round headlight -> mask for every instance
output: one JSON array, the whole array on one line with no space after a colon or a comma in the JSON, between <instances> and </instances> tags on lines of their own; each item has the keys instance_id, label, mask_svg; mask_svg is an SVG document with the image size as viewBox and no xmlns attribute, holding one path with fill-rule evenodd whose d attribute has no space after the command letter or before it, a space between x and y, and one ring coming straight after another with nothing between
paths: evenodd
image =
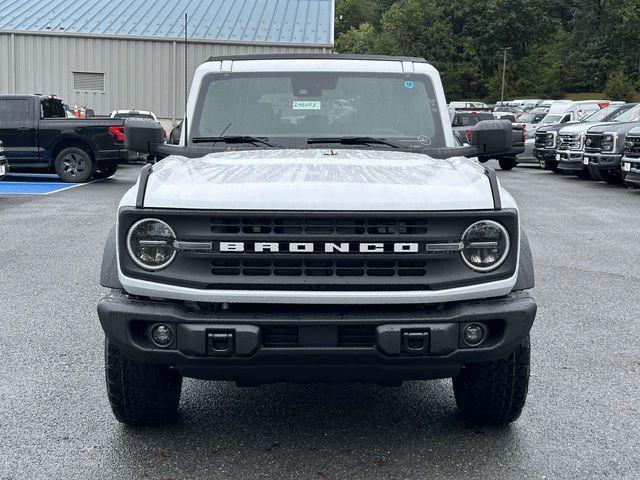
<instances>
[{"instance_id":1,"label":"round headlight","mask_svg":"<svg viewBox=\"0 0 640 480\"><path fill-rule=\"evenodd\" d=\"M489 220L483 220L470 225L464 232L462 237L463 249L461 252L462 259L471 269L481 272L486 272L491 271L499 267L506 259L508 255L510 247L510 239L507 231L500 223Z\"/></svg>"},{"instance_id":2,"label":"round headlight","mask_svg":"<svg viewBox=\"0 0 640 480\"><path fill-rule=\"evenodd\" d=\"M127 250L130 257L140 268L147 270L156 271L168 267L175 258L177 253L174 248L173 244L176 239L175 233L168 224L160 220L151 218L137 221L130 228L127 235Z\"/></svg>"}]
</instances>

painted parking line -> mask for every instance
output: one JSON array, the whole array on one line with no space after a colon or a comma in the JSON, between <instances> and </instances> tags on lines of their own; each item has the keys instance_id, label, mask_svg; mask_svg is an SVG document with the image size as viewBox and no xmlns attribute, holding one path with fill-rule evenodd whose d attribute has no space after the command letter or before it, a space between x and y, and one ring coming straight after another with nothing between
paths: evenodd
<instances>
[{"instance_id":1,"label":"painted parking line","mask_svg":"<svg viewBox=\"0 0 640 480\"><path fill-rule=\"evenodd\" d=\"M60 181L56 175L48 174L17 174L8 174L0 183L0 195L48 195L66 190L83 186L95 182L90 182L79 184L72 184Z\"/></svg>"}]
</instances>

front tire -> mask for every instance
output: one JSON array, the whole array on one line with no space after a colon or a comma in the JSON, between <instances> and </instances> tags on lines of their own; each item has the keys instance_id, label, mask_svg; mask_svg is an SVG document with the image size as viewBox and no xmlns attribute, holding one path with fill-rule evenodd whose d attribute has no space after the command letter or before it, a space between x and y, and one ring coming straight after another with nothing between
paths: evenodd
<instances>
[{"instance_id":1,"label":"front tire","mask_svg":"<svg viewBox=\"0 0 640 480\"><path fill-rule=\"evenodd\" d=\"M95 167L95 163L90 154L81 148L77 147L68 147L59 152L55 159L54 165L57 175L64 181L70 183L83 183L88 181L94 173Z\"/></svg>"},{"instance_id":2,"label":"front tire","mask_svg":"<svg viewBox=\"0 0 640 480\"><path fill-rule=\"evenodd\" d=\"M517 162L514 158L499 158L498 161L501 169L507 171L511 170L515 167Z\"/></svg>"},{"instance_id":3,"label":"front tire","mask_svg":"<svg viewBox=\"0 0 640 480\"><path fill-rule=\"evenodd\" d=\"M130 426L157 425L169 423L175 419L179 405L182 383L182 376L177 370L165 365L150 364L129 359L105 338L105 370L107 391L112 410L117 420Z\"/></svg>"},{"instance_id":4,"label":"front tire","mask_svg":"<svg viewBox=\"0 0 640 480\"><path fill-rule=\"evenodd\" d=\"M516 420L520 415L524 406L528 389L530 366L530 343L528 335L514 352L506 358L498 360L466 365L462 368L460 374L452 379L455 398L460 414L472 424L486 426L504 426Z\"/></svg>"}]
</instances>

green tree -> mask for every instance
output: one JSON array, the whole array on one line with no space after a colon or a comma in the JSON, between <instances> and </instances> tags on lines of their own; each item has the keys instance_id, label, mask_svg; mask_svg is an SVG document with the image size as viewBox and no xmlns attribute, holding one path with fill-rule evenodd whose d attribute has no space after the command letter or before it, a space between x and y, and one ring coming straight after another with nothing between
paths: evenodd
<instances>
[{"instance_id":1,"label":"green tree","mask_svg":"<svg viewBox=\"0 0 640 480\"><path fill-rule=\"evenodd\" d=\"M335 19L335 32L337 39L344 33L348 32L352 29L357 29L363 24L377 25L379 23L380 13L379 9L380 7L376 1L370 0L339 0L336 2Z\"/></svg>"},{"instance_id":2,"label":"green tree","mask_svg":"<svg viewBox=\"0 0 640 480\"><path fill-rule=\"evenodd\" d=\"M637 93L633 82L620 71L618 71L610 75L605 85L604 93L610 100L620 100L628 102L632 101L636 97Z\"/></svg>"}]
</instances>

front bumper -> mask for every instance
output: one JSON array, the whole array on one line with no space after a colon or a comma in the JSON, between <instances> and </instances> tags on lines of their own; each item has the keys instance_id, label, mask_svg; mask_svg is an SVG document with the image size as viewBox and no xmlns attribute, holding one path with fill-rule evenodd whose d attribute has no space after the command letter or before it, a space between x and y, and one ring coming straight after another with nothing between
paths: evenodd
<instances>
[{"instance_id":1,"label":"front bumper","mask_svg":"<svg viewBox=\"0 0 640 480\"><path fill-rule=\"evenodd\" d=\"M176 366L187 377L235 381L242 384L255 384L282 381L359 381L379 383L396 383L401 380L444 378L457 375L461 365L506 357L528 334L536 314L536 303L527 293L519 292L495 299L442 304L434 306L403 306L233 305L227 310L198 311L178 303L140 299L113 291L99 301L98 314L107 339L130 357L142 361ZM175 336L167 348L156 347L150 337L150 330L157 322L169 326ZM480 346L470 347L463 342L462 331L468 323L480 323L486 334Z\"/></svg>"},{"instance_id":2,"label":"front bumper","mask_svg":"<svg viewBox=\"0 0 640 480\"><path fill-rule=\"evenodd\" d=\"M581 151L562 151L558 150L556 154L556 160L559 162L557 167L561 170L572 171L577 171L582 170L587 167L585 166L583 152Z\"/></svg>"},{"instance_id":3,"label":"front bumper","mask_svg":"<svg viewBox=\"0 0 640 480\"><path fill-rule=\"evenodd\" d=\"M548 149L544 148L534 147L533 150L533 155L536 159L548 161L551 160L555 161L555 149Z\"/></svg>"},{"instance_id":4,"label":"front bumper","mask_svg":"<svg viewBox=\"0 0 640 480\"><path fill-rule=\"evenodd\" d=\"M623 158L621 162L622 174L624 179L624 183L631 186L640 187L640 159L636 158L631 159L627 158Z\"/></svg>"},{"instance_id":5,"label":"front bumper","mask_svg":"<svg viewBox=\"0 0 640 480\"><path fill-rule=\"evenodd\" d=\"M622 154L608 153L584 153L584 166L588 165L589 168L599 170L619 170L621 165Z\"/></svg>"}]
</instances>

